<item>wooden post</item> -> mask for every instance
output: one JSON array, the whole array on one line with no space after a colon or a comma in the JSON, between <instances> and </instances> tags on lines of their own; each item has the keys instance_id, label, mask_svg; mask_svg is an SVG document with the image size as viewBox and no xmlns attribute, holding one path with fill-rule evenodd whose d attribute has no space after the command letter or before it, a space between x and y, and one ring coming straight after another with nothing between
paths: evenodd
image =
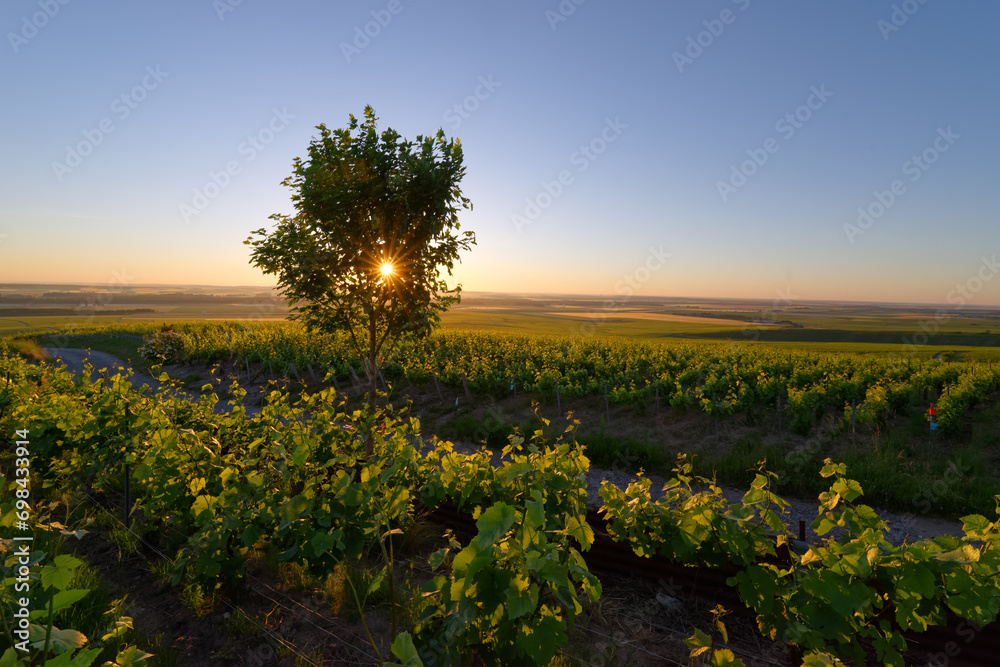
<instances>
[{"instance_id":1,"label":"wooden post","mask_svg":"<svg viewBox=\"0 0 1000 667\"><path fill-rule=\"evenodd\" d=\"M437 392L439 394L439 398L443 403L443 395L440 388L436 374L436 372L432 370L432 375Z\"/></svg>"},{"instance_id":2,"label":"wooden post","mask_svg":"<svg viewBox=\"0 0 1000 667\"><path fill-rule=\"evenodd\" d=\"M274 374L273 367L271 360L269 359L268 361L269 375L273 375Z\"/></svg>"},{"instance_id":3,"label":"wooden post","mask_svg":"<svg viewBox=\"0 0 1000 667\"><path fill-rule=\"evenodd\" d=\"M247 372L247 380L248 384L252 380L251 375L249 364L249 360L246 356L245 361Z\"/></svg>"},{"instance_id":4,"label":"wooden post","mask_svg":"<svg viewBox=\"0 0 1000 667\"><path fill-rule=\"evenodd\" d=\"M472 401L471 393L468 386L466 377L465 372L461 373L461 378L467 400L471 403Z\"/></svg>"},{"instance_id":5,"label":"wooden post","mask_svg":"<svg viewBox=\"0 0 1000 667\"><path fill-rule=\"evenodd\" d=\"M124 447L124 521L126 528L130 528L130 469L128 461L128 451L129 453L128 443L130 435L129 430L129 404L126 399L125 406L125 413L124 434L125 438Z\"/></svg>"},{"instance_id":6,"label":"wooden post","mask_svg":"<svg viewBox=\"0 0 1000 667\"><path fill-rule=\"evenodd\" d=\"M855 436L855 432L856 420L855 416L856 410L856 398L852 398L851 417L851 424L852 444L854 444Z\"/></svg>"},{"instance_id":7,"label":"wooden post","mask_svg":"<svg viewBox=\"0 0 1000 667\"><path fill-rule=\"evenodd\" d=\"M778 420L779 438L782 437L782 417L781 398L780 393L777 398L777 414Z\"/></svg>"},{"instance_id":8,"label":"wooden post","mask_svg":"<svg viewBox=\"0 0 1000 667\"><path fill-rule=\"evenodd\" d=\"M354 369L353 370L353 366L349 366L350 373L353 379L356 386L360 386L361 382Z\"/></svg>"},{"instance_id":9,"label":"wooden post","mask_svg":"<svg viewBox=\"0 0 1000 667\"><path fill-rule=\"evenodd\" d=\"M289 367L292 373L295 377L297 381L301 381L301 378L296 368L294 363L290 362Z\"/></svg>"},{"instance_id":10,"label":"wooden post","mask_svg":"<svg viewBox=\"0 0 1000 667\"><path fill-rule=\"evenodd\" d=\"M306 367L307 368L314 382L318 384L319 380L311 364Z\"/></svg>"},{"instance_id":11,"label":"wooden post","mask_svg":"<svg viewBox=\"0 0 1000 667\"><path fill-rule=\"evenodd\" d=\"M383 386L384 390L387 394L389 390L387 384L387 383L381 371L379 371L378 374Z\"/></svg>"}]
</instances>

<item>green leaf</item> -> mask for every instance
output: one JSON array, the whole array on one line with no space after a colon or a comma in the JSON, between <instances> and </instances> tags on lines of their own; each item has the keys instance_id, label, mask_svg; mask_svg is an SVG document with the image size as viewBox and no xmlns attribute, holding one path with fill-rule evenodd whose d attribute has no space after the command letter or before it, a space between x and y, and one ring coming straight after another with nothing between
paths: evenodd
<instances>
[{"instance_id":1,"label":"green leaf","mask_svg":"<svg viewBox=\"0 0 1000 667\"><path fill-rule=\"evenodd\" d=\"M102 641L106 642L111 639L122 636L129 630L133 628L133 623L131 617L124 616L116 620L114 629L102 636Z\"/></svg>"},{"instance_id":2,"label":"green leaf","mask_svg":"<svg viewBox=\"0 0 1000 667\"><path fill-rule=\"evenodd\" d=\"M811 651L803 657L802 667L840 667L845 664L837 658L827 653L818 651Z\"/></svg>"},{"instance_id":3,"label":"green leaf","mask_svg":"<svg viewBox=\"0 0 1000 667\"><path fill-rule=\"evenodd\" d=\"M970 515L961 518L963 525L963 530L971 539L986 540L988 531L992 528L992 523L982 515Z\"/></svg>"},{"instance_id":4,"label":"green leaf","mask_svg":"<svg viewBox=\"0 0 1000 667\"><path fill-rule=\"evenodd\" d=\"M154 656L139 650L137 646L130 646L119 652L116 659L116 664L120 667L140 667L145 664L147 660Z\"/></svg>"},{"instance_id":5,"label":"green leaf","mask_svg":"<svg viewBox=\"0 0 1000 667\"><path fill-rule=\"evenodd\" d=\"M770 566L752 565L743 571L726 581L731 584L736 582L741 598L759 614L766 617L771 615L778 583L777 571Z\"/></svg>"},{"instance_id":6,"label":"green leaf","mask_svg":"<svg viewBox=\"0 0 1000 667\"><path fill-rule=\"evenodd\" d=\"M741 659L737 659L734 653L729 649L724 648L713 651L711 665L714 667L745 667L745 663Z\"/></svg>"},{"instance_id":7,"label":"green leaf","mask_svg":"<svg viewBox=\"0 0 1000 667\"><path fill-rule=\"evenodd\" d=\"M56 593L53 599L53 612L59 611L66 608L86 596L89 590L85 589L74 589L70 590L64 590Z\"/></svg>"},{"instance_id":8,"label":"green leaf","mask_svg":"<svg viewBox=\"0 0 1000 667\"><path fill-rule=\"evenodd\" d=\"M243 531L241 536L241 540L244 546L251 547L255 544L263 533L261 529L256 526L251 525L247 525Z\"/></svg>"},{"instance_id":9,"label":"green leaf","mask_svg":"<svg viewBox=\"0 0 1000 667\"><path fill-rule=\"evenodd\" d=\"M391 651L394 656L402 661L402 667L423 667L423 663L420 658L410 633L404 631L396 636L391 646Z\"/></svg>"},{"instance_id":10,"label":"green leaf","mask_svg":"<svg viewBox=\"0 0 1000 667\"><path fill-rule=\"evenodd\" d=\"M447 558L449 552L449 548L441 548L430 555L429 560L432 570L438 569L444 562Z\"/></svg>"},{"instance_id":11,"label":"green leaf","mask_svg":"<svg viewBox=\"0 0 1000 667\"><path fill-rule=\"evenodd\" d=\"M67 555L60 555L55 558L52 565L47 565L42 568L41 575L41 580L44 588L48 589L54 587L60 590L66 589L69 586L74 574L74 570L83 564L82 561Z\"/></svg>"},{"instance_id":12,"label":"green leaf","mask_svg":"<svg viewBox=\"0 0 1000 667\"><path fill-rule=\"evenodd\" d=\"M594 532L585 520L581 522L577 517L566 514L566 525L568 535L578 541L584 551L588 550L593 543L594 539Z\"/></svg>"},{"instance_id":13,"label":"green leaf","mask_svg":"<svg viewBox=\"0 0 1000 667\"><path fill-rule=\"evenodd\" d=\"M298 445L293 452L291 459L293 464L297 467L302 467L307 459L310 449L309 442ZM368 468L364 468L362 481L367 481L364 477L364 472L367 472Z\"/></svg>"},{"instance_id":14,"label":"green leaf","mask_svg":"<svg viewBox=\"0 0 1000 667\"><path fill-rule=\"evenodd\" d=\"M94 648L90 649L84 649L78 652L74 655L72 651L68 651L61 654L52 659L46 660L45 667L89 667L98 657L103 649L100 648Z\"/></svg>"},{"instance_id":15,"label":"green leaf","mask_svg":"<svg viewBox=\"0 0 1000 667\"><path fill-rule=\"evenodd\" d=\"M0 667L25 667L26 663L22 661L18 658L18 654L15 648L11 647L6 650L0 658Z\"/></svg>"},{"instance_id":16,"label":"green leaf","mask_svg":"<svg viewBox=\"0 0 1000 667\"><path fill-rule=\"evenodd\" d=\"M287 500L281 504L281 514L282 518L278 528L279 531L285 529L292 523L302 517L308 511L311 502L300 494Z\"/></svg>"},{"instance_id":17,"label":"green leaf","mask_svg":"<svg viewBox=\"0 0 1000 667\"><path fill-rule=\"evenodd\" d=\"M548 665L552 660L558 647L564 646L567 641L564 622L547 606L542 606L540 615L521 623L517 631L516 646L522 653L527 655L537 665Z\"/></svg>"},{"instance_id":18,"label":"green leaf","mask_svg":"<svg viewBox=\"0 0 1000 667\"><path fill-rule=\"evenodd\" d=\"M329 551L336 543L336 539L330 533L315 533L310 541L313 551L314 557L318 557Z\"/></svg>"},{"instance_id":19,"label":"green leaf","mask_svg":"<svg viewBox=\"0 0 1000 667\"><path fill-rule=\"evenodd\" d=\"M505 599L507 606L508 618L512 620L533 613L537 607L539 592L537 584L531 584L527 578L518 576L512 579L505 594Z\"/></svg>"},{"instance_id":20,"label":"green leaf","mask_svg":"<svg viewBox=\"0 0 1000 667\"><path fill-rule=\"evenodd\" d=\"M379 590L385 578L386 574L386 569L381 569L369 585L367 591L367 596L370 596Z\"/></svg>"},{"instance_id":21,"label":"green leaf","mask_svg":"<svg viewBox=\"0 0 1000 667\"><path fill-rule=\"evenodd\" d=\"M515 519L515 511L513 507L501 502L497 502L482 513L476 523L479 533L479 544L481 548L488 547L507 532L513 524Z\"/></svg>"},{"instance_id":22,"label":"green leaf","mask_svg":"<svg viewBox=\"0 0 1000 667\"><path fill-rule=\"evenodd\" d=\"M855 499L863 494L862 488L857 481L848 479L839 479L831 486L831 490L837 493L849 502L851 502Z\"/></svg>"},{"instance_id":23,"label":"green leaf","mask_svg":"<svg viewBox=\"0 0 1000 667\"><path fill-rule=\"evenodd\" d=\"M846 476L847 470L845 464L834 464L831 459L827 458L824 462L825 464L820 473L822 477L826 478L835 475Z\"/></svg>"},{"instance_id":24,"label":"green leaf","mask_svg":"<svg viewBox=\"0 0 1000 667\"><path fill-rule=\"evenodd\" d=\"M192 505L191 513L196 520L200 519L203 513L207 512L210 516L214 516L214 512L212 507L214 499L212 496L201 495L197 497Z\"/></svg>"},{"instance_id":25,"label":"green leaf","mask_svg":"<svg viewBox=\"0 0 1000 667\"><path fill-rule=\"evenodd\" d=\"M57 653L62 653L83 647L87 642L87 637L82 633L76 630L70 629L60 630L53 626L49 640L49 649ZM38 649L44 649L46 641L45 635L46 633L45 628L38 626L30 626L29 630L37 628L34 632L30 632L31 646Z\"/></svg>"},{"instance_id":26,"label":"green leaf","mask_svg":"<svg viewBox=\"0 0 1000 667\"><path fill-rule=\"evenodd\" d=\"M684 639L684 643L691 649L690 653L690 657L694 658L707 652L712 648L712 639L706 633L696 627L694 633L691 637Z\"/></svg>"}]
</instances>

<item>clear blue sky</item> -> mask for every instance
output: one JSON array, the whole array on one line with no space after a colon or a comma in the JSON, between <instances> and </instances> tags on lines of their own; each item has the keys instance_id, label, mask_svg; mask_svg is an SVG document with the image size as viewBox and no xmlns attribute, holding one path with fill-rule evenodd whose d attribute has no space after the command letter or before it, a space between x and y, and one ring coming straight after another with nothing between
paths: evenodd
<instances>
[{"instance_id":1,"label":"clear blue sky","mask_svg":"<svg viewBox=\"0 0 1000 667\"><path fill-rule=\"evenodd\" d=\"M366 2L179 0L170 3L64 0L7 0L0 9L0 69L5 97L0 126L0 282L113 282L266 285L274 282L249 264L244 239L273 213L291 212L290 190L280 185L321 123L340 128L371 103L381 121L409 138L441 129L462 141L468 173L461 186L476 207L461 220L479 239L455 274L467 290L931 302L956 302L959 286L968 305L1000 304L999 153L1000 2L943 0L808 2L750 0L698 2L450 2L403 0Z\"/></svg>"}]
</instances>

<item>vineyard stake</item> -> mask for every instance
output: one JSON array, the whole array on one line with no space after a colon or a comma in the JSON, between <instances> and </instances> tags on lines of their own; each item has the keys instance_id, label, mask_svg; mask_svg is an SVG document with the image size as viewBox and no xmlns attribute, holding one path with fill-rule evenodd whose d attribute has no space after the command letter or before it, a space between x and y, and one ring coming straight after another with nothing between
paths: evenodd
<instances>
[{"instance_id":1,"label":"vineyard stake","mask_svg":"<svg viewBox=\"0 0 1000 667\"><path fill-rule=\"evenodd\" d=\"M349 366L349 369L352 377L354 381L355 385L360 385L360 380L358 376L353 368L353 366Z\"/></svg>"},{"instance_id":2,"label":"vineyard stake","mask_svg":"<svg viewBox=\"0 0 1000 667\"><path fill-rule=\"evenodd\" d=\"M386 393L388 393L389 389L386 381L381 371L379 371L378 374L379 378L383 384L383 388Z\"/></svg>"},{"instance_id":3,"label":"vineyard stake","mask_svg":"<svg viewBox=\"0 0 1000 667\"><path fill-rule=\"evenodd\" d=\"M467 399L471 404L472 400L471 393L468 386L466 376L464 372L461 375L462 382Z\"/></svg>"},{"instance_id":4,"label":"vineyard stake","mask_svg":"<svg viewBox=\"0 0 1000 667\"><path fill-rule=\"evenodd\" d=\"M608 398L607 383L604 383L604 395L606 407L606 411L607 423L610 424L610 418L609 403Z\"/></svg>"},{"instance_id":5,"label":"vineyard stake","mask_svg":"<svg viewBox=\"0 0 1000 667\"><path fill-rule=\"evenodd\" d=\"M301 379L297 370L294 363L290 361L289 366L289 367L292 373L295 377L297 381L301 381Z\"/></svg>"},{"instance_id":6,"label":"vineyard stake","mask_svg":"<svg viewBox=\"0 0 1000 667\"><path fill-rule=\"evenodd\" d=\"M781 398L779 393L777 400L777 414L778 422L779 438L783 437L782 432L782 419Z\"/></svg>"},{"instance_id":7,"label":"vineyard stake","mask_svg":"<svg viewBox=\"0 0 1000 667\"><path fill-rule=\"evenodd\" d=\"M432 375L437 392L442 403L443 403L443 395L440 388L436 374L436 371L432 371Z\"/></svg>"},{"instance_id":8,"label":"vineyard stake","mask_svg":"<svg viewBox=\"0 0 1000 667\"><path fill-rule=\"evenodd\" d=\"M307 368L314 382L318 384L319 382L318 378L311 364L307 366Z\"/></svg>"},{"instance_id":9,"label":"vineyard stake","mask_svg":"<svg viewBox=\"0 0 1000 667\"><path fill-rule=\"evenodd\" d=\"M128 459L129 421L129 403L126 399L125 404L125 420L124 425L125 439L124 448L125 452L124 463L124 522L127 529L130 527L130 474Z\"/></svg>"},{"instance_id":10,"label":"vineyard stake","mask_svg":"<svg viewBox=\"0 0 1000 667\"><path fill-rule=\"evenodd\" d=\"M247 381L248 383L252 381L252 379L249 364L249 358L245 356L245 362L247 373Z\"/></svg>"},{"instance_id":11,"label":"vineyard stake","mask_svg":"<svg viewBox=\"0 0 1000 667\"><path fill-rule=\"evenodd\" d=\"M856 398L852 398L851 417L851 423L852 445L853 445L855 441L855 427L856 423L855 419L856 407Z\"/></svg>"}]
</instances>

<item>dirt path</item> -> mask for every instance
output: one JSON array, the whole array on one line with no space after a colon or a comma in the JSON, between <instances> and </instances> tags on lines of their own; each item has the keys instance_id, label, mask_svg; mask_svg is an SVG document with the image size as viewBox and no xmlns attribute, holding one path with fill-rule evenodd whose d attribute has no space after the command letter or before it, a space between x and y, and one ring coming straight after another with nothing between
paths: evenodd
<instances>
[{"instance_id":1,"label":"dirt path","mask_svg":"<svg viewBox=\"0 0 1000 667\"><path fill-rule=\"evenodd\" d=\"M83 372L85 363L90 362L97 373L106 370L112 375L120 369L129 369L132 373L131 381L134 388L139 389L144 385L148 385L153 392L167 387L150 376L136 371L130 367L128 363L115 356L108 353L98 351L73 348L43 348L44 352L54 359L62 361L70 372L77 376ZM259 406L248 402L246 405L247 415L253 418L259 411ZM225 401L219 401L215 406L215 413L222 414L229 412L228 407ZM189 392L181 391L179 393L187 397L190 401L195 402L199 399L198 395Z\"/></svg>"},{"instance_id":2,"label":"dirt path","mask_svg":"<svg viewBox=\"0 0 1000 667\"><path fill-rule=\"evenodd\" d=\"M73 348L43 348L44 352L54 359L62 361L70 372L77 376L83 372L85 364L89 361L95 370L99 372L106 369L113 373L118 368L125 369L129 368L128 364L114 355L98 351ZM161 386L153 377L133 371L133 385L139 387L147 383L154 391Z\"/></svg>"}]
</instances>

